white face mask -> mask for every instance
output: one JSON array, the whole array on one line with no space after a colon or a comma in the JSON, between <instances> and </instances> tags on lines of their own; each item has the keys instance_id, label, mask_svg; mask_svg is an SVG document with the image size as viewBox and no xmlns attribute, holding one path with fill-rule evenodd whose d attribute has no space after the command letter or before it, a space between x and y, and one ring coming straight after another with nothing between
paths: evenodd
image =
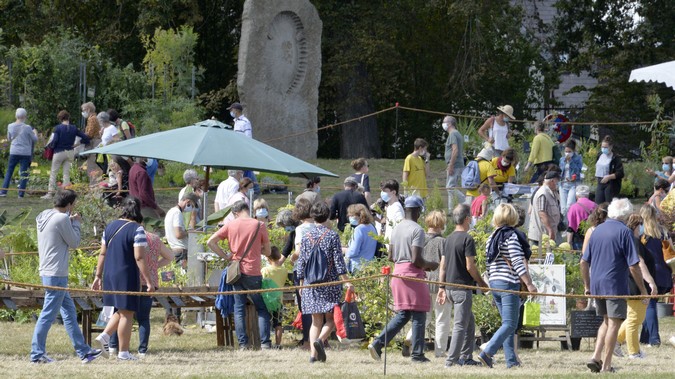
<instances>
[{"instance_id":1,"label":"white face mask","mask_svg":"<svg viewBox=\"0 0 675 379\"><path fill-rule=\"evenodd\" d=\"M571 152L565 152L565 156L566 158L570 158L571 157L573 153Z\"/></svg>"},{"instance_id":2,"label":"white face mask","mask_svg":"<svg viewBox=\"0 0 675 379\"><path fill-rule=\"evenodd\" d=\"M192 205L188 205L184 208L183 212L190 213L188 212L193 212L195 209Z\"/></svg>"},{"instance_id":3,"label":"white face mask","mask_svg":"<svg viewBox=\"0 0 675 379\"><path fill-rule=\"evenodd\" d=\"M85 111L84 110L81 114L83 118L88 118L89 114L89 113Z\"/></svg>"},{"instance_id":4,"label":"white face mask","mask_svg":"<svg viewBox=\"0 0 675 379\"><path fill-rule=\"evenodd\" d=\"M449 127L449 123L442 123L442 127L444 131L447 131Z\"/></svg>"},{"instance_id":5,"label":"white face mask","mask_svg":"<svg viewBox=\"0 0 675 379\"><path fill-rule=\"evenodd\" d=\"M236 118L236 114L232 111L229 112L229 113L232 118Z\"/></svg>"}]
</instances>

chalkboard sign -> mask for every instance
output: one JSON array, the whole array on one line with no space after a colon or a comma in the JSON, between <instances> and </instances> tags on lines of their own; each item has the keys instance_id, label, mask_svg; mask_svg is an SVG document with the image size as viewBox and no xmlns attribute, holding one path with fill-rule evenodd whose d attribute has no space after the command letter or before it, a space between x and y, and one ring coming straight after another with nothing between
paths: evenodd
<instances>
[{"instance_id":1,"label":"chalkboard sign","mask_svg":"<svg viewBox=\"0 0 675 379\"><path fill-rule=\"evenodd\" d=\"M587 311L571 311L571 338L592 337L596 337L599 328L603 321L603 316L597 316L595 311L591 310Z\"/></svg>"}]
</instances>

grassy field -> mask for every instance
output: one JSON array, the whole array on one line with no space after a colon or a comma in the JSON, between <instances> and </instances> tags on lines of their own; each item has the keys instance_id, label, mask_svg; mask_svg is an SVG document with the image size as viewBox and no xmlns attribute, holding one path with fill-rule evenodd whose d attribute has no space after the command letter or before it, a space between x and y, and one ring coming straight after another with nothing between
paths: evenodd
<instances>
[{"instance_id":1,"label":"grassy field","mask_svg":"<svg viewBox=\"0 0 675 379\"><path fill-rule=\"evenodd\" d=\"M288 347L281 350L239 352L231 348L215 348L215 335L198 328L188 328L182 337L166 337L161 334L162 311L156 309L153 313L153 328L147 357L137 362L120 362L101 358L84 367L75 355L63 327L54 324L48 338L47 351L58 362L48 365L30 365L29 360L30 343L34 324L0 323L0 370L5 378L33 378L54 377L99 378L116 376L121 378L190 377L330 377L337 378L382 376L383 362L375 362L363 348L339 346L337 341L331 341L333 348L327 351L328 360L325 364L317 363L312 365L308 364L308 352ZM559 342L542 342L539 349L520 349L520 355L524 366L520 368L506 370L503 355L497 354L494 369L479 367L461 367L445 368L443 359L433 358L433 353L427 354L433 362L424 365L414 364L400 355L400 350L389 349L387 374L396 377L492 377L496 376L527 378L575 378L590 373L584 364L591 355L593 339L583 339L580 352L561 351ZM672 361L675 347L665 344L658 348L645 348L647 358L642 360L630 360L626 358L615 358L612 363L618 370L616 377L630 378L675 377ZM675 332L675 318L661 319L661 336L664 341ZM286 332L283 343L291 347L294 336ZM131 343L132 349L138 344L135 331Z\"/></svg>"}]
</instances>

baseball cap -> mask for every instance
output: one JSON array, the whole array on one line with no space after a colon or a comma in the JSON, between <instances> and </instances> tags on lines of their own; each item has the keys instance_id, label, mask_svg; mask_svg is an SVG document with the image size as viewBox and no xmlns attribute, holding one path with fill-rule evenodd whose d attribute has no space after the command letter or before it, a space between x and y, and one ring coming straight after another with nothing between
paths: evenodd
<instances>
[{"instance_id":1,"label":"baseball cap","mask_svg":"<svg viewBox=\"0 0 675 379\"><path fill-rule=\"evenodd\" d=\"M346 178L345 177L344 183L345 185L349 185L354 186L354 187L358 185L358 183L354 177L350 176Z\"/></svg>"},{"instance_id":2,"label":"baseball cap","mask_svg":"<svg viewBox=\"0 0 675 379\"><path fill-rule=\"evenodd\" d=\"M237 109L243 112L243 108L241 104L237 102L235 102L231 104L231 106L226 110Z\"/></svg>"},{"instance_id":3,"label":"baseball cap","mask_svg":"<svg viewBox=\"0 0 675 379\"><path fill-rule=\"evenodd\" d=\"M422 199L418 196L414 195L410 196L405 199L405 208L422 208L424 207L424 203Z\"/></svg>"}]
</instances>

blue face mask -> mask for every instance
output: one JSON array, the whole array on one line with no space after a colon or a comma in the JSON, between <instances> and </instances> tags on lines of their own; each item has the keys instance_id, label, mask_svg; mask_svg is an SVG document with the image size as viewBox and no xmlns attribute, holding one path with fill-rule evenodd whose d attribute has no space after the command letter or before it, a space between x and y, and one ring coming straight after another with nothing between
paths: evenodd
<instances>
[{"instance_id":1,"label":"blue face mask","mask_svg":"<svg viewBox=\"0 0 675 379\"><path fill-rule=\"evenodd\" d=\"M662 170L665 171L669 171L671 167L669 164L663 164L662 166Z\"/></svg>"},{"instance_id":2,"label":"blue face mask","mask_svg":"<svg viewBox=\"0 0 675 379\"><path fill-rule=\"evenodd\" d=\"M321 186L317 186L314 190L316 193L320 193L321 188L319 187Z\"/></svg>"},{"instance_id":3,"label":"blue face mask","mask_svg":"<svg viewBox=\"0 0 675 379\"><path fill-rule=\"evenodd\" d=\"M390 199L389 193L382 191L380 195L381 199L386 203L388 203Z\"/></svg>"},{"instance_id":4,"label":"blue face mask","mask_svg":"<svg viewBox=\"0 0 675 379\"><path fill-rule=\"evenodd\" d=\"M602 154L608 155L610 151L609 148L603 147L601 149Z\"/></svg>"},{"instance_id":5,"label":"blue face mask","mask_svg":"<svg viewBox=\"0 0 675 379\"><path fill-rule=\"evenodd\" d=\"M285 229L286 232L290 232L296 229L295 228L294 226L286 226Z\"/></svg>"},{"instance_id":6,"label":"blue face mask","mask_svg":"<svg viewBox=\"0 0 675 379\"><path fill-rule=\"evenodd\" d=\"M349 219L350 224L353 226L357 226L359 224L359 220L358 218L354 216L350 216Z\"/></svg>"},{"instance_id":7,"label":"blue face mask","mask_svg":"<svg viewBox=\"0 0 675 379\"><path fill-rule=\"evenodd\" d=\"M269 216L268 210L264 208L263 208L256 210L256 217L264 218Z\"/></svg>"},{"instance_id":8,"label":"blue face mask","mask_svg":"<svg viewBox=\"0 0 675 379\"><path fill-rule=\"evenodd\" d=\"M639 234L641 237L644 233L644 225L641 224L639 227Z\"/></svg>"}]
</instances>

